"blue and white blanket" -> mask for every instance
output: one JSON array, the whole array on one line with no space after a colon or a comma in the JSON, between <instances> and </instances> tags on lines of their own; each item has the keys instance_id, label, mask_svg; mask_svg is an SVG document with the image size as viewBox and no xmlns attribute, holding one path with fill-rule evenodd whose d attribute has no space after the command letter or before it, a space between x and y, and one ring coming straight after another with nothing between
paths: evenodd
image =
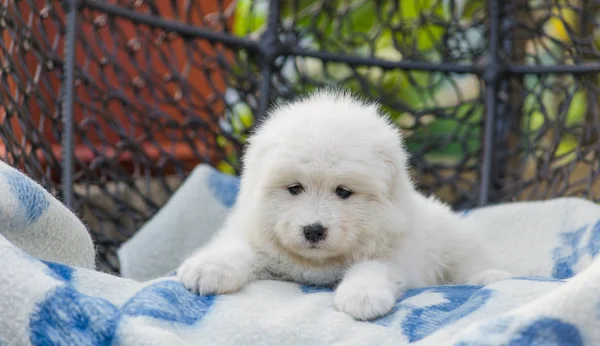
<instances>
[{"instance_id":1,"label":"blue and white blanket","mask_svg":"<svg viewBox=\"0 0 600 346\"><path fill-rule=\"evenodd\" d=\"M0 161L0 324L0 345L383 345L400 345L408 343L421 345L600 345L600 263L593 259L600 250L600 207L584 200L567 198L544 202L518 203L472 210L463 217L479 217L488 227L482 230L498 256L521 277L487 286L439 286L406 291L390 315L371 322L358 322L333 309L331 290L285 282L265 281L253 283L239 293L225 296L198 296L188 292L168 274L219 226L235 198L238 180L200 165L160 212L119 251L125 279L93 271L93 247L85 228L78 219L38 185Z\"/></svg>"}]
</instances>

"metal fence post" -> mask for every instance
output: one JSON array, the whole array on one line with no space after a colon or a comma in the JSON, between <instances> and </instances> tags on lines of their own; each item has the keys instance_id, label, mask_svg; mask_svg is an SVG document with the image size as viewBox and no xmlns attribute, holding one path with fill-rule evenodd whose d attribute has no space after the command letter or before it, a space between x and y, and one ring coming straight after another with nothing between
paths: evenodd
<instances>
[{"instance_id":1,"label":"metal fence post","mask_svg":"<svg viewBox=\"0 0 600 346\"><path fill-rule=\"evenodd\" d=\"M488 38L489 46L489 51L486 63L482 72L482 76L485 83L485 111L483 141L482 156L482 162L480 174L480 191L478 205L482 206L488 204L493 176L493 159L495 152L495 143L496 117L498 101L498 87L504 71L500 55L500 0L489 0L488 4L490 17L489 20L489 34Z\"/></svg>"},{"instance_id":2,"label":"metal fence post","mask_svg":"<svg viewBox=\"0 0 600 346\"><path fill-rule=\"evenodd\" d=\"M523 95L520 94L524 84L524 76L506 73L500 83L498 93L498 101L496 125L496 152L493 160L494 168L491 188L496 196L492 196L493 202L501 200L504 196L498 195L505 186L522 168L518 153L521 142L522 130L521 126L522 118ZM501 30L501 38L503 55L513 64L525 65L525 43L533 38L531 32L522 28L519 24L527 22L529 15L527 11L528 0L512 0L503 3L500 22Z\"/></svg>"},{"instance_id":3,"label":"metal fence post","mask_svg":"<svg viewBox=\"0 0 600 346\"><path fill-rule=\"evenodd\" d=\"M280 51L280 44L278 35L280 19L281 2L277 0L270 0L266 28L260 38L259 47L259 55L260 59L259 63L261 76L261 80L259 100L255 121L266 115L265 114L268 108L271 95L271 80L274 62Z\"/></svg>"},{"instance_id":4,"label":"metal fence post","mask_svg":"<svg viewBox=\"0 0 600 346\"><path fill-rule=\"evenodd\" d=\"M77 0L69 0L67 5L68 9L66 27L65 48L64 52L65 56L63 81L62 110L62 120L63 124L62 139L62 160L61 183L63 200L67 207L73 208L73 186L74 164L74 111L75 55L75 50L77 7Z\"/></svg>"}]
</instances>

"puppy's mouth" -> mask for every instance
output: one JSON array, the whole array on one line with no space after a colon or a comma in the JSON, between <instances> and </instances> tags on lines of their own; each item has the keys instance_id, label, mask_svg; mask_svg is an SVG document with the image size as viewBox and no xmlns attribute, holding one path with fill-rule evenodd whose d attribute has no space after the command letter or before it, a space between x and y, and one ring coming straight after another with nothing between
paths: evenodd
<instances>
[{"instance_id":1,"label":"puppy's mouth","mask_svg":"<svg viewBox=\"0 0 600 346\"><path fill-rule=\"evenodd\" d=\"M292 252L298 255L306 257L322 257L327 255L329 251L327 249L326 245L322 243L314 243L307 242L294 246L284 246L288 252Z\"/></svg>"},{"instance_id":2,"label":"puppy's mouth","mask_svg":"<svg viewBox=\"0 0 600 346\"><path fill-rule=\"evenodd\" d=\"M345 257L345 254L341 253L330 248L326 242L315 243L306 242L295 246L283 246L287 253L292 255L295 257L300 257L305 259L303 260L314 261L320 263L324 261L327 262L333 259L341 257Z\"/></svg>"},{"instance_id":3,"label":"puppy's mouth","mask_svg":"<svg viewBox=\"0 0 600 346\"><path fill-rule=\"evenodd\" d=\"M326 243L323 241L315 243L309 242L307 241L293 244L289 244L280 240L281 239L276 238L275 243L278 247L286 252L295 256L302 257L309 259L318 259L325 258L331 256L330 251L328 251Z\"/></svg>"},{"instance_id":4,"label":"puppy's mouth","mask_svg":"<svg viewBox=\"0 0 600 346\"><path fill-rule=\"evenodd\" d=\"M288 258L297 263L305 267L322 268L324 267L346 265L350 261L348 257L342 254L335 254L328 251L325 244L318 243L316 244L308 244L304 247L288 246L279 241L275 241L276 245L287 254Z\"/></svg>"}]
</instances>

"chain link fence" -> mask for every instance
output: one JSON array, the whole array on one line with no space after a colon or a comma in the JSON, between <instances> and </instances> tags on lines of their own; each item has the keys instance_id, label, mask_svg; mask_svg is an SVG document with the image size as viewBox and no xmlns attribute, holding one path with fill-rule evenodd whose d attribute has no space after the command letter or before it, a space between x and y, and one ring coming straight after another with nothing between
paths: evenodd
<instances>
[{"instance_id":1,"label":"chain link fence","mask_svg":"<svg viewBox=\"0 0 600 346\"><path fill-rule=\"evenodd\" d=\"M324 85L343 86L381 102L404 132L418 186L425 192L434 193L458 208L516 200L543 199L565 194L600 199L598 156L600 44L600 2L589 0L404 0L400 1L344 0L253 0L109 0L20 0L0 0L0 157L23 170L69 206L87 223L99 248L100 269L119 272L114 250L159 209L196 164L204 161L230 174L239 174L239 156L249 129L272 103Z\"/></svg>"}]
</instances>

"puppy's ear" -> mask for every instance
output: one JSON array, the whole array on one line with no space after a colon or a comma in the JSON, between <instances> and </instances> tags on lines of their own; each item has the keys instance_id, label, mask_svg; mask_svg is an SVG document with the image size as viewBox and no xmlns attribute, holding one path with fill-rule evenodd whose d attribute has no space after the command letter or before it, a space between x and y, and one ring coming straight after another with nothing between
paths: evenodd
<instances>
[{"instance_id":1,"label":"puppy's ear","mask_svg":"<svg viewBox=\"0 0 600 346\"><path fill-rule=\"evenodd\" d=\"M242 168L240 186L238 194L239 205L243 205L247 208L252 208L248 206L255 205L256 195L259 190L255 187L260 183L262 175L260 169L269 150L269 146L265 145L265 141L257 137L254 136L249 138L245 146L243 155L241 159Z\"/></svg>"},{"instance_id":2,"label":"puppy's ear","mask_svg":"<svg viewBox=\"0 0 600 346\"><path fill-rule=\"evenodd\" d=\"M388 191L390 197L393 198L399 194L397 193L402 193L413 186L408 170L408 164L409 156L401 142L398 146L389 145L377 151L383 165L383 169L386 173L386 182L389 190Z\"/></svg>"},{"instance_id":3,"label":"puppy's ear","mask_svg":"<svg viewBox=\"0 0 600 346\"><path fill-rule=\"evenodd\" d=\"M394 160L394 158L389 151L385 150L381 150L377 152L379 157L382 165L381 170L386 173L383 176L387 189L387 193L388 197L392 197L394 193L399 168L397 160Z\"/></svg>"},{"instance_id":4,"label":"puppy's ear","mask_svg":"<svg viewBox=\"0 0 600 346\"><path fill-rule=\"evenodd\" d=\"M247 173L252 174L251 170L258 167L258 161L261 157L265 156L270 148L266 143L267 141L261 138L260 134L249 137L247 143L245 147L244 154L242 158L242 164L243 168Z\"/></svg>"}]
</instances>

